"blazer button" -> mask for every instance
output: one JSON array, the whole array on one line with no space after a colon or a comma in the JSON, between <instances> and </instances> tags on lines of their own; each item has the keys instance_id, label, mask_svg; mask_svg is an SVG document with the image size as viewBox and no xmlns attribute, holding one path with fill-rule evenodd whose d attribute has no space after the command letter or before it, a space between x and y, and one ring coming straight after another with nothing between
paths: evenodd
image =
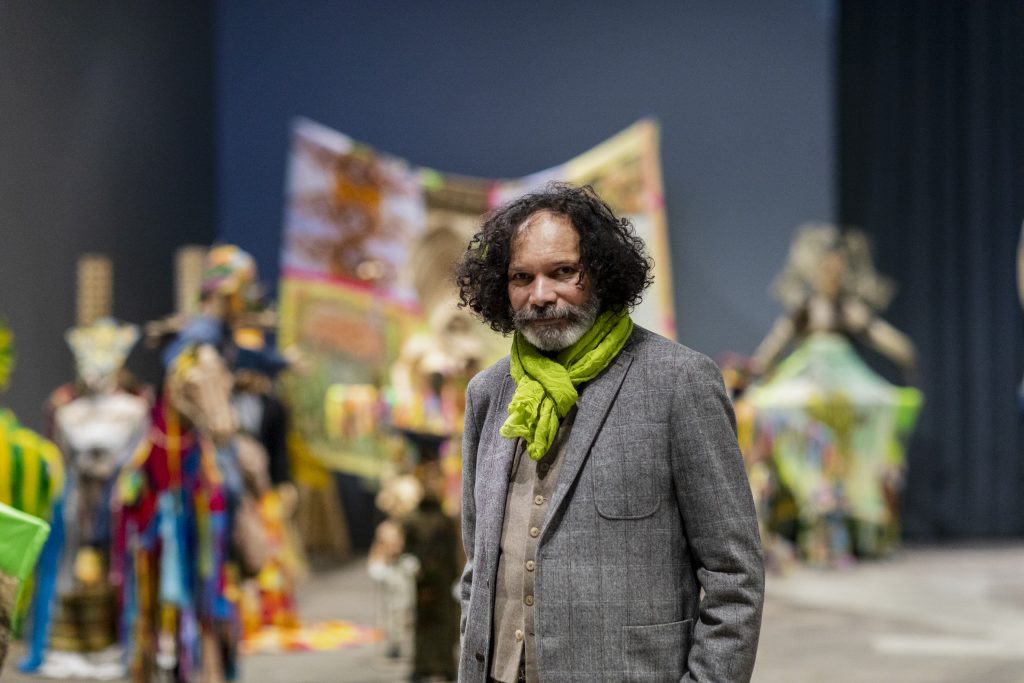
<instances>
[{"instance_id":1,"label":"blazer button","mask_svg":"<svg viewBox=\"0 0 1024 683\"><path fill-rule=\"evenodd\" d=\"M539 528L537 527L532 527L529 532L530 536L534 538L538 537L540 532Z\"/></svg>"},{"instance_id":2,"label":"blazer button","mask_svg":"<svg viewBox=\"0 0 1024 683\"><path fill-rule=\"evenodd\" d=\"M484 656L482 653L478 652L474 654L477 661L482 663L484 660Z\"/></svg>"},{"instance_id":3,"label":"blazer button","mask_svg":"<svg viewBox=\"0 0 1024 683\"><path fill-rule=\"evenodd\" d=\"M525 604L528 606L532 606L534 603L534 597L531 595L527 595L524 600Z\"/></svg>"}]
</instances>

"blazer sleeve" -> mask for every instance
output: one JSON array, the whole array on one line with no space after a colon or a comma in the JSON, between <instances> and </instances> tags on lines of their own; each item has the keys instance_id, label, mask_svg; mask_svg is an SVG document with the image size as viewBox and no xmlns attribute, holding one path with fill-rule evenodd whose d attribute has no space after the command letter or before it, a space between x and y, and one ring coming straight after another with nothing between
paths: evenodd
<instances>
[{"instance_id":1,"label":"blazer sleeve","mask_svg":"<svg viewBox=\"0 0 1024 683\"><path fill-rule=\"evenodd\" d=\"M754 504L742 457L737 444L734 413L717 366L707 357L695 353L684 361L672 408L672 462L676 497L698 579L704 592L694 630L684 683L743 683L751 680L759 637L763 605L764 575L762 551Z\"/></svg>"},{"instance_id":2,"label":"blazer sleeve","mask_svg":"<svg viewBox=\"0 0 1024 683\"><path fill-rule=\"evenodd\" d=\"M474 408L472 383L467 391L462 446L462 479L461 530L466 562L461 577L459 594L461 606L460 631L460 649L464 640L471 593L475 553L474 541L475 537L476 507L474 494L475 480L480 432Z\"/></svg>"}]
</instances>

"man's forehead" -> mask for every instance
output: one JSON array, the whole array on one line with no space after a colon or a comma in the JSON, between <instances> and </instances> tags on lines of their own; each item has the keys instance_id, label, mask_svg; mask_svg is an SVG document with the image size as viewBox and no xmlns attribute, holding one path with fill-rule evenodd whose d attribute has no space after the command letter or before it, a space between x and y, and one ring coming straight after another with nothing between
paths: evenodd
<instances>
[{"instance_id":1,"label":"man's forehead","mask_svg":"<svg viewBox=\"0 0 1024 683\"><path fill-rule=\"evenodd\" d=\"M568 265L580 266L580 239L578 233L567 219L565 223L540 223L536 229L525 228L513 236L510 246L510 251L508 264L509 272L521 270L546 269Z\"/></svg>"}]
</instances>

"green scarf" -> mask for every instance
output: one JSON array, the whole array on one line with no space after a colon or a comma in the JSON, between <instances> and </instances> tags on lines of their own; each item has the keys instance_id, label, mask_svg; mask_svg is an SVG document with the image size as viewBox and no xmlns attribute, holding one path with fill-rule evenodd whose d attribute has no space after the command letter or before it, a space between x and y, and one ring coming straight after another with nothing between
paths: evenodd
<instances>
[{"instance_id":1,"label":"green scarf","mask_svg":"<svg viewBox=\"0 0 1024 683\"><path fill-rule=\"evenodd\" d=\"M510 358L510 370L517 387L508 409L509 416L499 432L506 438L524 438L528 445L527 450L532 460L540 460L550 448L555 438L561 420L576 403L578 396L577 387L597 376L614 360L632 333L633 323L626 309L616 311L606 311L598 316L592 327L574 345L563 350L554 358L549 358L524 339L518 331L514 336Z\"/></svg>"}]
</instances>

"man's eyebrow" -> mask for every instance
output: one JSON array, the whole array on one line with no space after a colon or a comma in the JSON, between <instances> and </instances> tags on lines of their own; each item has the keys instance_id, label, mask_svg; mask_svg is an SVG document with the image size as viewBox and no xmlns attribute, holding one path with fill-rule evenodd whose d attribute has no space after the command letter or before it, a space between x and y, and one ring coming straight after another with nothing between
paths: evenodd
<instances>
[{"instance_id":1,"label":"man's eyebrow","mask_svg":"<svg viewBox=\"0 0 1024 683\"><path fill-rule=\"evenodd\" d=\"M578 259L567 259L560 261L554 262L551 267L556 268L566 266L578 267L582 267L582 261Z\"/></svg>"}]
</instances>

